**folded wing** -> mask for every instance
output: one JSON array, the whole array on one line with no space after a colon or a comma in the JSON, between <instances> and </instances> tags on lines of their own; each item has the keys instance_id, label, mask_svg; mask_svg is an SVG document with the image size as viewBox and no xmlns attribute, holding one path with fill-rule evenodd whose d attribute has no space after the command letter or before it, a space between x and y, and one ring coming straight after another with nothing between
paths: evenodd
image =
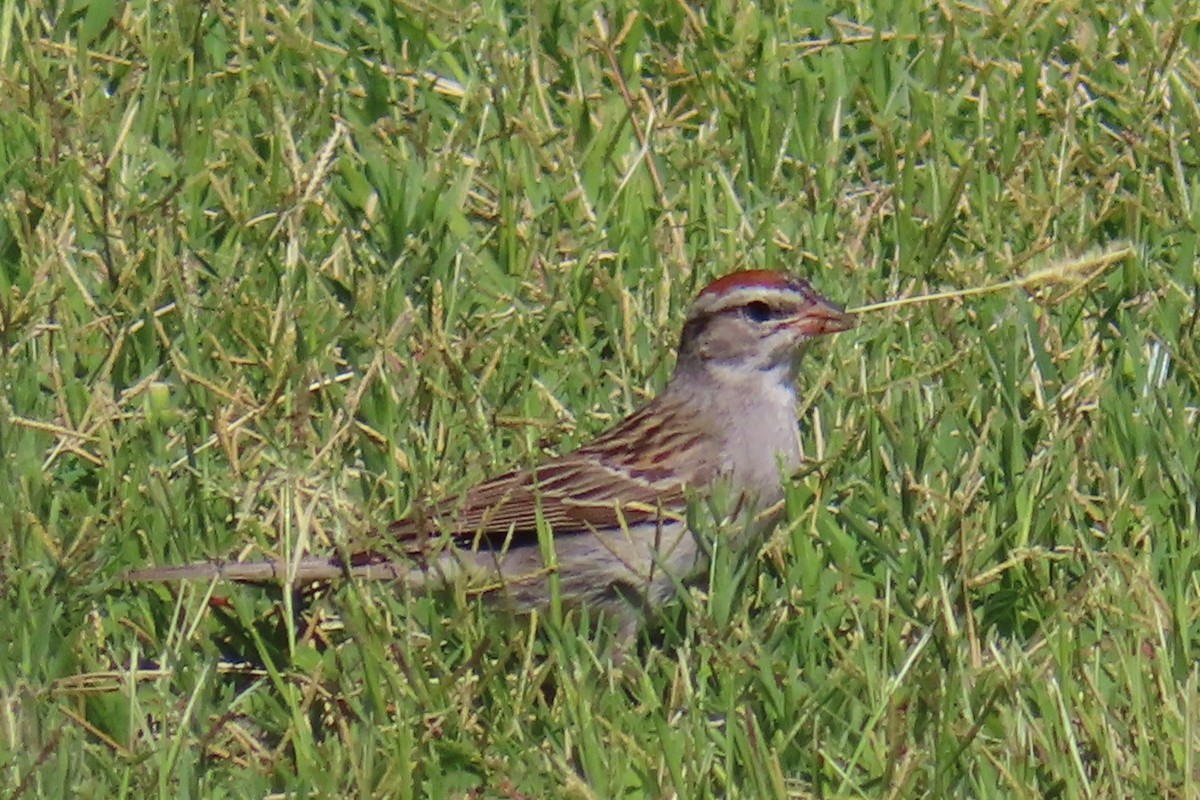
<instances>
[{"instance_id":1,"label":"folded wing","mask_svg":"<svg viewBox=\"0 0 1200 800\"><path fill-rule=\"evenodd\" d=\"M427 514L416 514L391 525L390 532L414 551L423 549L420 543L441 535L450 535L457 545L484 549L536 544L539 518L558 537L655 520L663 521L683 519L688 491L711 483L718 469L713 437L696 432L695 427L671 424L680 408L662 407L655 411L647 406L583 448L549 461L535 469L513 471L477 485L460 498L439 505Z\"/></svg>"}]
</instances>

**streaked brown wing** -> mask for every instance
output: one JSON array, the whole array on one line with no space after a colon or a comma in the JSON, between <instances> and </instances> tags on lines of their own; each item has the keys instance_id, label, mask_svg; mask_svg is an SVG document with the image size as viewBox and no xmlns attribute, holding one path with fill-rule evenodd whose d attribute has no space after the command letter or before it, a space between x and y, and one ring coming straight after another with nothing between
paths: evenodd
<instances>
[{"instance_id":1,"label":"streaked brown wing","mask_svg":"<svg viewBox=\"0 0 1200 800\"><path fill-rule=\"evenodd\" d=\"M666 421L671 414L681 409L660 400L655 411L649 405L581 449L551 460L533 470L517 470L485 482L469 490L463 497L439 505L429 514L412 516L393 524L389 531L404 541L448 533L461 544L496 545L507 541L508 546L536 534L539 517L559 536L657 519L682 519L688 488L704 486L714 478L716 462L713 437L698 433L692 424L683 429Z\"/></svg>"}]
</instances>

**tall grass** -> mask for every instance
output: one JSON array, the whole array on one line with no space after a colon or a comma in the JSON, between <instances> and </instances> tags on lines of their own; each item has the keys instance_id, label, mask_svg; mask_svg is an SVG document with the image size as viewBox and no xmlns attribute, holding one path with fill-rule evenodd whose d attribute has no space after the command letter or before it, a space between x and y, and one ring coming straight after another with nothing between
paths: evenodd
<instances>
[{"instance_id":1,"label":"tall grass","mask_svg":"<svg viewBox=\"0 0 1200 800\"><path fill-rule=\"evenodd\" d=\"M1198 794L1200 466L1196 192L1200 21L1192 4L601 4L180 3L0 1L0 660L0 783L11 797L477 796L482 797L1194 797ZM686 303L708 279L737 268L791 269L849 305L998 283L1046 261L1128 241L1134 255L1074 291L1023 289L890 309L813 350L803 372L808 467L789 484L787 521L750 563L726 563L663 615L622 668L609 665L593 619L509 620L466 597L406 597L383 585L340 585L315 598L244 586L131 587L118 576L140 564L346 548L423 498L447 496L492 473L581 443L662 387Z\"/></svg>"}]
</instances>

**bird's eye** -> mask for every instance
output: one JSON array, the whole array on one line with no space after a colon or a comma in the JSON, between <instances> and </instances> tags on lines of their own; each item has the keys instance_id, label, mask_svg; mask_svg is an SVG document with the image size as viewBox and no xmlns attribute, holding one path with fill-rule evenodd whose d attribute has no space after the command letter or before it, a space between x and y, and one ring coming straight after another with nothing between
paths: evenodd
<instances>
[{"instance_id":1,"label":"bird's eye","mask_svg":"<svg viewBox=\"0 0 1200 800\"><path fill-rule=\"evenodd\" d=\"M765 322L770 319L772 315L772 311L770 307L766 302L760 301L753 301L744 306L744 313L747 318L757 323Z\"/></svg>"}]
</instances>

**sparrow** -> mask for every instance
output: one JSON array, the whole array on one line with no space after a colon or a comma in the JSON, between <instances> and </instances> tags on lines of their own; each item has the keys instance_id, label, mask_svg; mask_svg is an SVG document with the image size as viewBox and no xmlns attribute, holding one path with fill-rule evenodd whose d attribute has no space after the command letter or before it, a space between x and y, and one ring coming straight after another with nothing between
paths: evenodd
<instances>
[{"instance_id":1,"label":"sparrow","mask_svg":"<svg viewBox=\"0 0 1200 800\"><path fill-rule=\"evenodd\" d=\"M553 575L563 606L586 607L616 620L618 641L633 637L648 615L673 598L678 587L705 572L711 548L687 525L688 502L721 493L734 501L734 512L745 524L730 527L730 547L743 549L769 531L777 518L785 480L801 463L796 384L800 358L813 338L853 328L856 319L813 289L805 279L776 271L753 270L731 273L705 286L691 305L682 329L675 369L665 389L646 405L578 449L485 481L459 496L389 525L368 548L344 556L306 556L297 560L213 561L133 570L125 576L132 581L226 580L308 582L350 577L396 581L409 586L443 585L459 579L521 613L548 606Z\"/></svg>"}]
</instances>

